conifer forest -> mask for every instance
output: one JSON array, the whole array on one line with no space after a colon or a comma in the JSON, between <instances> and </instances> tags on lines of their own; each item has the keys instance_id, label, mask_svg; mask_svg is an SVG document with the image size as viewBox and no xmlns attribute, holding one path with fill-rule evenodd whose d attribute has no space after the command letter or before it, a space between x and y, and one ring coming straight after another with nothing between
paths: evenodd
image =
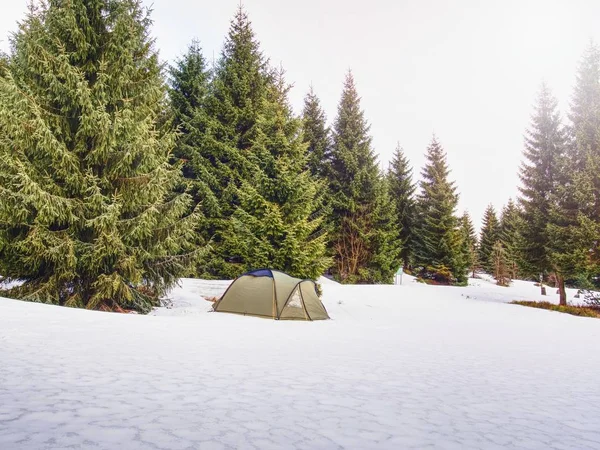
<instances>
[{"instance_id":1,"label":"conifer forest","mask_svg":"<svg viewBox=\"0 0 600 450\"><path fill-rule=\"evenodd\" d=\"M581 288L590 302L598 302L594 289L600 288L600 46L592 42L582 52L568 111L560 111L550 85L541 84L529 125L525 124L518 198L508 199L501 210L489 204L482 219L458 210L459 191L447 159L444 136L433 135L423 146L425 167L414 168L399 144L384 171L373 145L369 119L352 72L338 74L342 92L336 111L325 111L313 88L307 88L303 108L294 112L289 99L290 83L283 67L270 63L242 5L234 13L220 55L211 64L197 41L192 41L177 60L162 64L151 31L152 13L137 0L53 0L33 4L10 40L10 51L0 57L0 276L2 296L89 309L150 311L179 278L230 279L255 268L273 268L300 278L316 279L324 274L349 284L389 284L400 267L429 284L463 285L479 271L493 275L500 286L517 279L535 280L559 290L561 304L566 304L565 287Z\"/></svg>"}]
</instances>

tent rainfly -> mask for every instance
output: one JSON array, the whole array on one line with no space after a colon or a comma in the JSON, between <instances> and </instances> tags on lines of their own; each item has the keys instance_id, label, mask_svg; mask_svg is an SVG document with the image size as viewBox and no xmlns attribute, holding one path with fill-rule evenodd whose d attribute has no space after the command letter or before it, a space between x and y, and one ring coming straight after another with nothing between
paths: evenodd
<instances>
[{"instance_id":1,"label":"tent rainfly","mask_svg":"<svg viewBox=\"0 0 600 450\"><path fill-rule=\"evenodd\" d=\"M246 273L235 279L223 295L213 306L214 311L273 318L279 320L316 320L329 319L328 313L317 295L315 281L294 278L282 272L269 269L261 269Z\"/></svg>"}]
</instances>

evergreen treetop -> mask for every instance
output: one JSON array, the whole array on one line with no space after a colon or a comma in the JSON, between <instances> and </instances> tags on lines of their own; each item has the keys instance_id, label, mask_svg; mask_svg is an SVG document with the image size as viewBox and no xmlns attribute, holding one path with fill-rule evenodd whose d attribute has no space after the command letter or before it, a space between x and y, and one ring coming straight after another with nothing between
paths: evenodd
<instances>
[{"instance_id":1,"label":"evergreen treetop","mask_svg":"<svg viewBox=\"0 0 600 450\"><path fill-rule=\"evenodd\" d=\"M246 11L240 5L232 21L220 59L215 69L215 74L212 87L213 94L208 105L211 115L216 118L220 126L217 130L217 139L241 151L248 150L251 146L256 134L256 125L262 110L269 85L272 81L273 74L268 61L261 52L259 43L256 38Z\"/></svg>"},{"instance_id":2,"label":"evergreen treetop","mask_svg":"<svg viewBox=\"0 0 600 450\"><path fill-rule=\"evenodd\" d=\"M377 158L371 146L370 127L365 119L363 111L360 106L360 101L352 73L348 72L344 83L344 87L333 129L332 172L330 180L332 190L336 197L335 202L343 211L349 207L353 212L359 203L371 201L375 195L375 188L379 174Z\"/></svg>"},{"instance_id":3,"label":"evergreen treetop","mask_svg":"<svg viewBox=\"0 0 600 450\"><path fill-rule=\"evenodd\" d=\"M571 124L570 129L574 147L573 157L577 160L577 168L582 169L588 157L592 155L598 156L600 151L600 49L595 42L591 42L585 52L578 68L576 81L572 98L569 117Z\"/></svg>"},{"instance_id":4,"label":"evergreen treetop","mask_svg":"<svg viewBox=\"0 0 600 450\"><path fill-rule=\"evenodd\" d=\"M170 88L169 92L171 101L173 108L174 120L176 126L185 125L194 120L201 111L200 109L206 107L206 102L209 90L209 83L211 76L211 72L207 67L206 59L203 55L201 45L197 40L193 40L183 57L176 59L174 66L169 67L170 83Z\"/></svg>"},{"instance_id":5,"label":"evergreen treetop","mask_svg":"<svg viewBox=\"0 0 600 450\"><path fill-rule=\"evenodd\" d=\"M215 126L214 120L207 112L207 104L210 94L211 71L207 69L206 61L202 53L202 49L197 41L193 41L184 56L176 61L174 66L169 68L170 80L169 96L171 104L172 124L179 134L173 154L174 162L181 163L184 176L190 186L190 191L194 198L194 205L199 204L206 217L210 218L220 215L220 205L215 193L220 189L221 181L215 174L213 169L215 140L213 134Z\"/></svg>"},{"instance_id":6,"label":"evergreen treetop","mask_svg":"<svg viewBox=\"0 0 600 450\"><path fill-rule=\"evenodd\" d=\"M304 100L304 105L302 114L304 142L308 143L308 167L313 175L323 179L327 177L328 167L331 154L331 141L330 130L327 126L325 113L322 108L319 100L311 86Z\"/></svg>"}]
</instances>

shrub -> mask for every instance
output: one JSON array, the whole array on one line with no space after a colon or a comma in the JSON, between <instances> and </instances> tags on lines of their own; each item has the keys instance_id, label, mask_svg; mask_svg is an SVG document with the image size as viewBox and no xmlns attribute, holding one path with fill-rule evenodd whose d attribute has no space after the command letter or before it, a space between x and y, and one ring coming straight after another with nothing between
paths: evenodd
<instances>
[{"instance_id":1,"label":"shrub","mask_svg":"<svg viewBox=\"0 0 600 450\"><path fill-rule=\"evenodd\" d=\"M587 317L600 318L600 306L588 307L573 305L562 306L547 302L523 301L514 301L510 303L525 306L560 312L582 317Z\"/></svg>"}]
</instances>

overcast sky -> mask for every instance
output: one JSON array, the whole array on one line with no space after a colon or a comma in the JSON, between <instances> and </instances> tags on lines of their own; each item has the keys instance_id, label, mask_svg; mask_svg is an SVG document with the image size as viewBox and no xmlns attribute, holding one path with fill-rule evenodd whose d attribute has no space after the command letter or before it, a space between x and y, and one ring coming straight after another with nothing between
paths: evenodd
<instances>
[{"instance_id":1,"label":"overcast sky","mask_svg":"<svg viewBox=\"0 0 600 450\"><path fill-rule=\"evenodd\" d=\"M558 98L563 115L567 112L577 64L590 39L600 42L600 0L410 0L309 0L295 1L269 0L245 0L244 3L264 52L275 65L283 64L289 81L295 85L290 97L297 112L301 110L303 98L311 82L321 100L330 121L334 118L345 72L352 68L380 161L386 167L397 142L401 143L418 176L424 161L423 155L434 131L444 147L460 194L459 212L468 209L478 227L486 204L492 203L499 210L509 197L516 197L524 131L528 125L534 99L543 79L548 83ZM146 4L153 5L154 33L163 60L170 61L182 53L193 38L199 38L208 58L217 58L239 0L155 0ZM0 19L0 48L7 50L7 37L26 11L26 0L3 1Z\"/></svg>"}]
</instances>

